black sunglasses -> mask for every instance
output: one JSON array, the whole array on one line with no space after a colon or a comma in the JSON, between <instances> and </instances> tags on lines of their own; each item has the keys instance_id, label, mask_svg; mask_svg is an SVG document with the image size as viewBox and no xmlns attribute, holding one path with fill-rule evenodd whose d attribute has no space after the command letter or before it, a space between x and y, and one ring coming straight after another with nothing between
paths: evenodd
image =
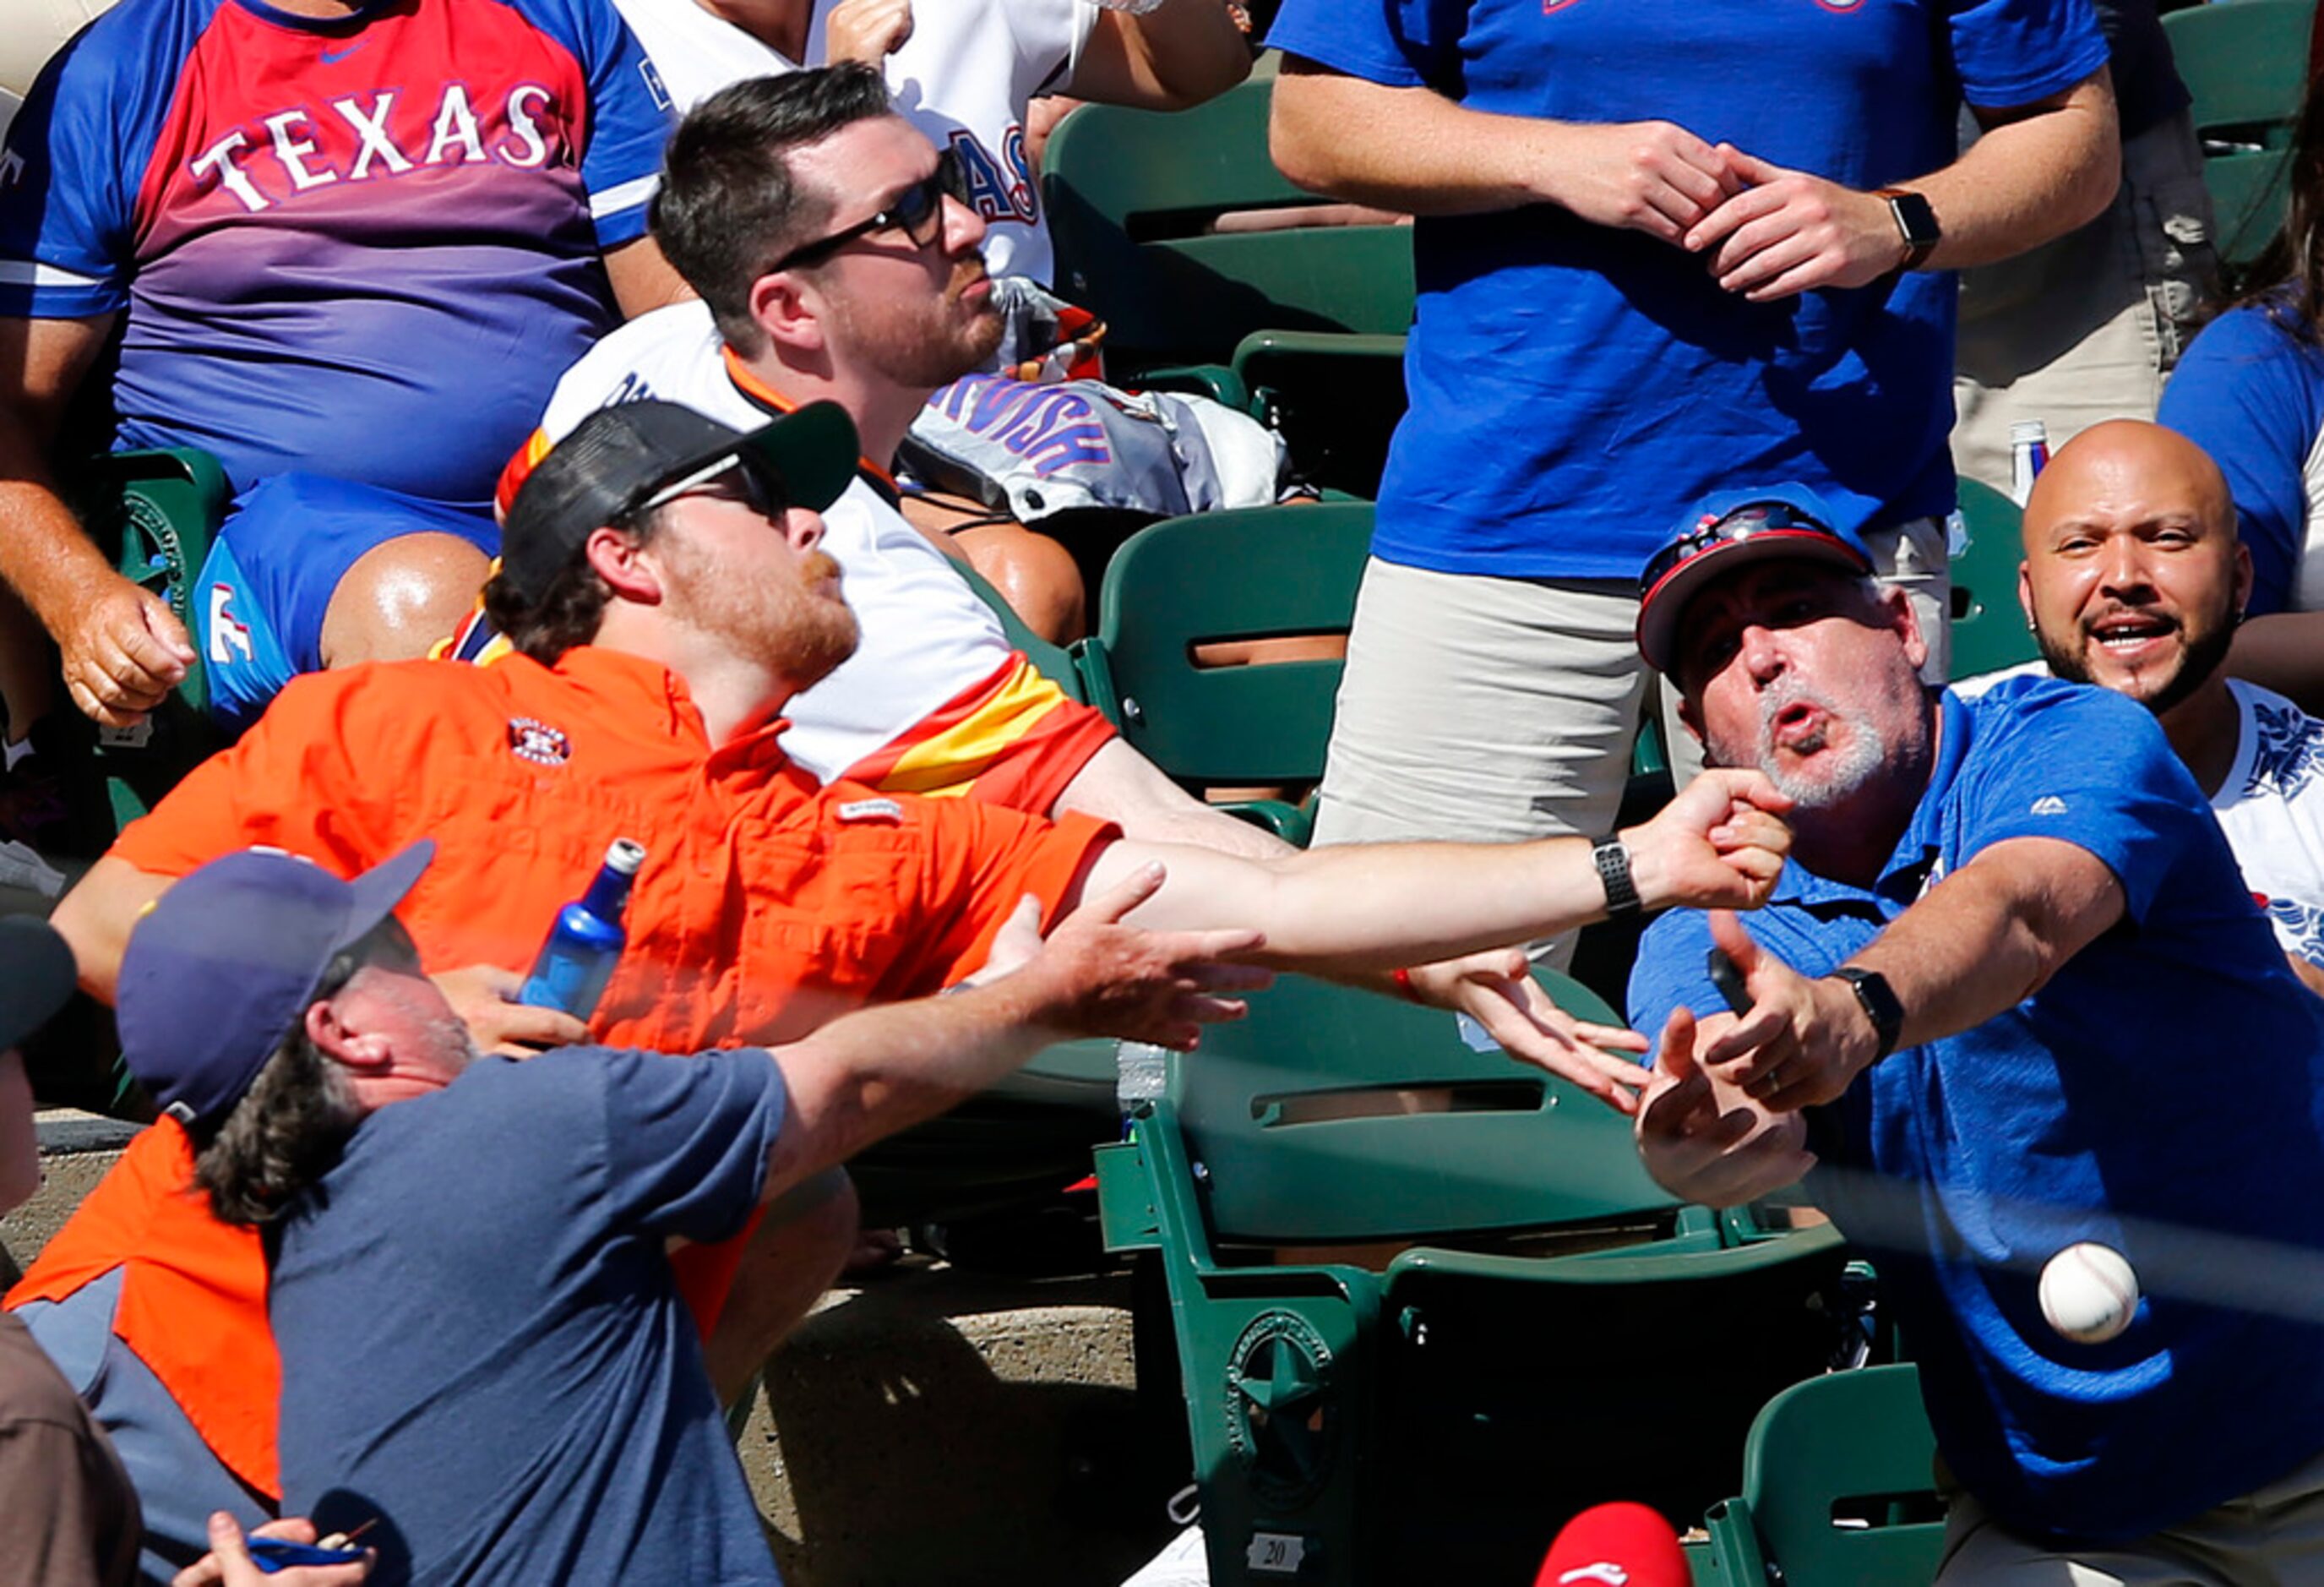
<instances>
[{"instance_id":1,"label":"black sunglasses","mask_svg":"<svg viewBox=\"0 0 2324 1587\"><path fill-rule=\"evenodd\" d=\"M875 231L890 228L902 230L916 247L926 247L937 239L943 226L943 200L948 197L965 206L968 201L968 186L955 154L949 148L941 153L932 174L901 191L887 207L863 221L791 250L768 266L763 273L770 273L822 258L846 244Z\"/></svg>"},{"instance_id":2,"label":"black sunglasses","mask_svg":"<svg viewBox=\"0 0 2324 1587\"><path fill-rule=\"evenodd\" d=\"M712 491L736 497L768 519L779 521L788 506L788 495L777 484L731 455L659 487L623 516L626 521L636 522L659 508L688 494Z\"/></svg>"},{"instance_id":3,"label":"black sunglasses","mask_svg":"<svg viewBox=\"0 0 2324 1587\"><path fill-rule=\"evenodd\" d=\"M1716 545L1746 540L1764 532L1801 530L1830 536L1835 534L1829 526L1780 500L1743 504L1669 544L1647 564L1641 579L1641 590L1651 592L1675 568Z\"/></svg>"}]
</instances>

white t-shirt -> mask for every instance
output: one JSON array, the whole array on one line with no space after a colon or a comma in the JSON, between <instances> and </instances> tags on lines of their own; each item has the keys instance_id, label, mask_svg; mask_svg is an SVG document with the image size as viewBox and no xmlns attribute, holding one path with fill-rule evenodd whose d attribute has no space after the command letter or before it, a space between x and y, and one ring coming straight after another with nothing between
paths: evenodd
<instances>
[{"instance_id":1,"label":"white t-shirt","mask_svg":"<svg viewBox=\"0 0 2324 1587\"><path fill-rule=\"evenodd\" d=\"M989 225L984 254L991 273L1023 275L1049 285L1055 263L1024 140L1024 121L1030 98L1068 82L1099 12L1091 0L915 0L912 36L884 63L883 75L899 112L940 148L953 148L968 181L972 204ZM680 114L721 88L752 76L770 75L828 61L826 22L836 0L814 0L804 63L793 63L751 34L687 0L615 0Z\"/></svg>"},{"instance_id":2,"label":"white t-shirt","mask_svg":"<svg viewBox=\"0 0 2324 1587\"><path fill-rule=\"evenodd\" d=\"M948 558L860 476L826 512L824 547L842 567L844 595L859 618L862 638L856 654L820 683L789 701L782 744L788 756L827 782L1010 663L1012 650L993 612L956 573ZM681 403L742 430L761 428L770 415L735 386L723 358L723 343L706 305L693 300L641 316L607 336L561 377L540 424L540 431L555 442L601 407L649 397Z\"/></svg>"},{"instance_id":3,"label":"white t-shirt","mask_svg":"<svg viewBox=\"0 0 2324 1587\"><path fill-rule=\"evenodd\" d=\"M2251 888L2287 951L2314 963L2324 964L2324 722L2308 716L2289 700L2240 680L2229 681L2239 709L2241 728L2236 760L2211 805Z\"/></svg>"}]
</instances>

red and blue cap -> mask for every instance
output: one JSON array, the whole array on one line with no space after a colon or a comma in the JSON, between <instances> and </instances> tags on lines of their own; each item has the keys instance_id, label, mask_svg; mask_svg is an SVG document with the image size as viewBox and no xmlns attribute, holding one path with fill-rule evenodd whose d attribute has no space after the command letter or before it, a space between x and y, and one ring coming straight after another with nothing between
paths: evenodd
<instances>
[{"instance_id":1,"label":"red and blue cap","mask_svg":"<svg viewBox=\"0 0 2324 1587\"><path fill-rule=\"evenodd\" d=\"M189 1127L215 1123L234 1109L268 1058L303 1017L333 960L391 916L435 856L433 840L422 840L349 881L307 860L276 850L251 849L227 854L185 875L160 897L132 930L117 983L117 1022L126 1064L166 1113Z\"/></svg>"},{"instance_id":2,"label":"red and blue cap","mask_svg":"<svg viewBox=\"0 0 2324 1587\"><path fill-rule=\"evenodd\" d=\"M1628 1500L1596 1505L1577 1515L1558 1533L1536 1576L1535 1587L1689 1587L1692 1577L1675 1530L1663 1516L1647 1506Z\"/></svg>"},{"instance_id":3,"label":"red and blue cap","mask_svg":"<svg viewBox=\"0 0 2324 1587\"><path fill-rule=\"evenodd\" d=\"M1874 561L1853 523L1843 522L1814 491L1794 482L1754 489L1730 490L1707 495L1682 519L1641 573L1637 643L1649 667L1670 674L1681 621L1689 601L1709 583L1756 560L1802 559L1826 563L1861 576L1873 572Z\"/></svg>"}]
</instances>

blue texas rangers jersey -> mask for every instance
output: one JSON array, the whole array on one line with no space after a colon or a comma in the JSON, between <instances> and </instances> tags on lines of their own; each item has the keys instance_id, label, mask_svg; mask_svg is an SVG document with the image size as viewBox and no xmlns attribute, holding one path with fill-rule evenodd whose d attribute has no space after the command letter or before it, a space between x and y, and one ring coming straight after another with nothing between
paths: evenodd
<instances>
[{"instance_id":1,"label":"blue texas rangers jersey","mask_svg":"<svg viewBox=\"0 0 2324 1587\"><path fill-rule=\"evenodd\" d=\"M446 501L485 502L497 470L539 412L557 378L615 318L599 252L640 236L669 118L641 51L611 6L597 0L389 0L328 22L275 10L259 0L126 0L83 31L44 70L0 154L0 315L37 318L121 316L115 440L124 447L192 443L218 452L237 487L296 466Z\"/></svg>"}]
</instances>

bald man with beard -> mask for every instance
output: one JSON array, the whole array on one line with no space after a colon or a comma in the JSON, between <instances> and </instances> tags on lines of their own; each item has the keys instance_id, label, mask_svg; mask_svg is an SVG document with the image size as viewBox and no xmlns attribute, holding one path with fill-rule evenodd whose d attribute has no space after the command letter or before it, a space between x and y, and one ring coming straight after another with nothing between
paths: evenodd
<instances>
[{"instance_id":1,"label":"bald man with beard","mask_svg":"<svg viewBox=\"0 0 2324 1587\"><path fill-rule=\"evenodd\" d=\"M2252 557L2238 539L2236 510L2220 469L2200 447L2174 431L2137 420L2097 425L2061 448L2037 481L2024 512L2020 596L2044 658L2054 675L2123 693L2150 708L2210 803L2252 890L2303 982L2324 993L2324 725L2282 697L2227 674L2226 660L2253 589Z\"/></svg>"}]
</instances>

